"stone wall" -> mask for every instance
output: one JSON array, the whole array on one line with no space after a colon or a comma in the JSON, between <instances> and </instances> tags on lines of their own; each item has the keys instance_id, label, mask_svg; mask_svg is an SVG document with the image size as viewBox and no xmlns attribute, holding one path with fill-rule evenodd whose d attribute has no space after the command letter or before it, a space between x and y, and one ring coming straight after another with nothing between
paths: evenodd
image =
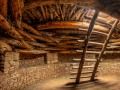
<instances>
[{"instance_id":1,"label":"stone wall","mask_svg":"<svg viewBox=\"0 0 120 90\"><path fill-rule=\"evenodd\" d=\"M31 84L36 83L41 81L50 79L59 77L63 76L67 76L70 75L71 67L70 68L70 63L60 63L58 64L45 64L47 65L33 67L23 68L20 69L15 71L8 74L1 74L0 77L0 90L23 90L21 89ZM99 75L120 75L120 70L119 72L120 66L120 62L116 62L112 61L114 62L103 62L101 63L101 67L99 69L100 72Z\"/></svg>"},{"instance_id":2,"label":"stone wall","mask_svg":"<svg viewBox=\"0 0 120 90\"><path fill-rule=\"evenodd\" d=\"M70 70L69 69L71 68L67 68L70 66L68 64L64 64L64 63L62 64L51 64L47 65L49 64L42 66L30 67L26 68L22 68L13 72L6 74L1 74L0 77L0 90L22 90L22 88L27 86L28 85L39 82L40 81L44 80L58 77L68 75Z\"/></svg>"}]
</instances>

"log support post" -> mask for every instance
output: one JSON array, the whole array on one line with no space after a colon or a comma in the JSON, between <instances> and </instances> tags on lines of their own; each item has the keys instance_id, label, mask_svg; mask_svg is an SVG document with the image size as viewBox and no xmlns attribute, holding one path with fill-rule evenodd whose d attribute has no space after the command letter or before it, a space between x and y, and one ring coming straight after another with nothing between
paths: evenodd
<instances>
[{"instance_id":1,"label":"log support post","mask_svg":"<svg viewBox=\"0 0 120 90\"><path fill-rule=\"evenodd\" d=\"M2 71L4 73L8 73L18 69L19 67L19 53L15 52L4 52L6 53L1 53L0 57L1 55L0 62L0 71Z\"/></svg>"}]
</instances>

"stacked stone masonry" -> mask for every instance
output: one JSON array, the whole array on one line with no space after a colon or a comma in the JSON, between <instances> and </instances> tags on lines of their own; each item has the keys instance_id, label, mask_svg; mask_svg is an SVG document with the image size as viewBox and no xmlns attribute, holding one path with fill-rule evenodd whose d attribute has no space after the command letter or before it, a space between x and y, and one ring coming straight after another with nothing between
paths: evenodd
<instances>
[{"instance_id":1,"label":"stacked stone masonry","mask_svg":"<svg viewBox=\"0 0 120 90\"><path fill-rule=\"evenodd\" d=\"M0 64L1 67L0 68L2 72L6 73L11 72L19 68L19 53L13 52L7 52L3 55L2 56Z\"/></svg>"}]
</instances>

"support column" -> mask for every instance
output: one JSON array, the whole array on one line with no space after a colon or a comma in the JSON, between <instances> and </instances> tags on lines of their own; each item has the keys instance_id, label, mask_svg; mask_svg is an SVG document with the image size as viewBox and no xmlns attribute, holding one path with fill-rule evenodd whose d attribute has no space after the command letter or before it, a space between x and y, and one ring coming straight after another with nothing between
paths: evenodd
<instances>
[{"instance_id":1,"label":"support column","mask_svg":"<svg viewBox=\"0 0 120 90\"><path fill-rule=\"evenodd\" d=\"M55 63L58 62L58 53L47 53L47 64L51 63Z\"/></svg>"},{"instance_id":2,"label":"support column","mask_svg":"<svg viewBox=\"0 0 120 90\"><path fill-rule=\"evenodd\" d=\"M1 55L0 66L0 70L5 73L8 73L13 71L19 68L19 53L15 52L5 52L5 53Z\"/></svg>"}]
</instances>

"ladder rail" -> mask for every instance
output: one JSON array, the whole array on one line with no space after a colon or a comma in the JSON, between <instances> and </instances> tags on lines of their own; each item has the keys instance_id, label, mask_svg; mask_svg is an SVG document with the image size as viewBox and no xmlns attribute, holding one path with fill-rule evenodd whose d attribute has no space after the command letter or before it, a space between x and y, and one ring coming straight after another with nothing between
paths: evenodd
<instances>
[{"instance_id":1,"label":"ladder rail","mask_svg":"<svg viewBox=\"0 0 120 90\"><path fill-rule=\"evenodd\" d=\"M91 77L91 81L94 81L95 75L98 67L101 59L103 55L108 43L113 32L119 21L120 20L116 19L111 29L110 30L109 35L108 33L107 39L106 39L100 54L99 55L95 64L95 66Z\"/></svg>"},{"instance_id":2,"label":"ladder rail","mask_svg":"<svg viewBox=\"0 0 120 90\"><path fill-rule=\"evenodd\" d=\"M92 20L91 21L91 22L88 29L87 36L84 43L85 43L85 47L84 47L82 55L81 60L79 64L79 67L76 78L76 83L79 83L82 71L85 60L85 56L87 48L91 34L94 27L94 25L97 19L99 12L100 11L96 10Z\"/></svg>"}]
</instances>

